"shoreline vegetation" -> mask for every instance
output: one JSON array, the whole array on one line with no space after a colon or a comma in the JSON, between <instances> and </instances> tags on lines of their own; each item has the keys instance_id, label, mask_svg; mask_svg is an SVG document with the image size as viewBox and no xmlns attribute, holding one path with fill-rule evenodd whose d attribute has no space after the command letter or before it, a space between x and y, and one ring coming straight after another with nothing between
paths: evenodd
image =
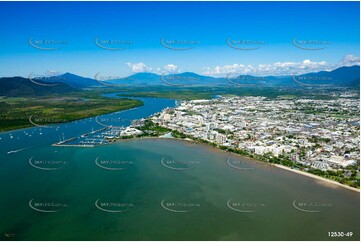
<instances>
[{"instance_id":1,"label":"shoreline vegetation","mask_svg":"<svg viewBox=\"0 0 361 242\"><path fill-rule=\"evenodd\" d=\"M88 92L90 93L76 93L72 95L44 97L40 100L33 98L20 98L0 97L0 132L15 130L36 126L29 121L32 116L32 122L40 126L42 125L68 122L114 112L126 110L144 105L142 101L130 98L137 95L118 95L123 98L117 99L102 97L97 93ZM155 124L148 118L143 126L137 127L144 134L133 136L123 136L119 138L107 139L111 142L118 142L123 140L136 139L163 138L161 136L167 133L171 133L172 138L197 143L202 143L221 151L230 153L253 159L257 161L264 162L282 169L307 176L359 192L360 184L359 178L348 178L340 177L335 171L324 171L303 166L295 163L282 157L274 157L253 154L246 150L235 149L220 145L201 139ZM197 95L194 93L187 98L194 99ZM163 98L169 98L167 95ZM185 95L184 92L181 96Z\"/></svg>"},{"instance_id":2,"label":"shoreline vegetation","mask_svg":"<svg viewBox=\"0 0 361 242\"><path fill-rule=\"evenodd\" d=\"M302 95L319 99L326 99L333 98L321 93L308 92L307 90L280 90L273 88L264 88L258 89L252 88L248 88L240 90L232 88L216 87L175 88L158 86L156 87L142 87L142 89L136 88L124 88L110 91L106 88L61 94L46 95L39 97L33 96L25 97L20 97L0 96L0 132L9 131L26 128L34 126L29 120L30 115L35 119L37 124L44 125L68 122L77 120L129 109L144 105L140 100L131 99L134 97L143 97L166 98L181 100L210 99L217 95L265 96L271 98L281 97L288 98L295 98ZM116 93L123 92L118 94L119 99L102 97L100 93Z\"/></svg>"},{"instance_id":3,"label":"shoreline vegetation","mask_svg":"<svg viewBox=\"0 0 361 242\"><path fill-rule=\"evenodd\" d=\"M89 93L80 93L64 96L56 95L56 96L37 98L28 98L0 97L0 132L8 131L31 127L52 124L68 122L96 116L135 108L144 105L143 101L127 98L117 98L119 99L102 97L97 94Z\"/></svg>"},{"instance_id":4,"label":"shoreline vegetation","mask_svg":"<svg viewBox=\"0 0 361 242\"><path fill-rule=\"evenodd\" d=\"M324 182L342 187L360 193L360 189L343 184L336 181L332 180L319 176L303 171L293 169L289 167L277 164L272 164L273 166L292 172L305 176L313 178L321 181Z\"/></svg>"},{"instance_id":5,"label":"shoreline vegetation","mask_svg":"<svg viewBox=\"0 0 361 242\"><path fill-rule=\"evenodd\" d=\"M341 187L346 188L353 191L360 192L359 179L357 183L356 183L346 179L337 177L337 173L332 171L328 172L303 166L300 164L296 164L291 161L277 157L263 156L250 153L246 150L235 149L223 146L201 139L192 137L181 132L160 126L149 119L147 119L143 126L137 127L139 130L143 131L144 134L132 136L123 136L119 138L108 139L110 143L118 142L137 139L164 139L168 137L161 137L170 132L172 136L171 139L176 139L196 143L205 144L219 151L227 152L257 161L266 163L279 168L302 175L310 177L329 184L337 185Z\"/></svg>"}]
</instances>

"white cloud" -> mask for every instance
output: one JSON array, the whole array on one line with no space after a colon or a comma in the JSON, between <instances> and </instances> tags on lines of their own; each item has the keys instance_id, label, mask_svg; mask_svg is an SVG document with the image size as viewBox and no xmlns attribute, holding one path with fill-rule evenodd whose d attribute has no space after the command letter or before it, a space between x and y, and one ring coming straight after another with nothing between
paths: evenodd
<instances>
[{"instance_id":1,"label":"white cloud","mask_svg":"<svg viewBox=\"0 0 361 242\"><path fill-rule=\"evenodd\" d=\"M164 74L175 74L180 73L183 71L176 65L172 64L168 64L166 65L162 68L156 68L156 73L161 75Z\"/></svg>"},{"instance_id":2,"label":"white cloud","mask_svg":"<svg viewBox=\"0 0 361 242\"><path fill-rule=\"evenodd\" d=\"M124 64L128 65L127 66L131 68L132 72L136 73L141 72L150 72L153 70L151 69L153 68L149 67L143 63L142 62L138 63L134 63L134 64L129 62Z\"/></svg>"},{"instance_id":3,"label":"white cloud","mask_svg":"<svg viewBox=\"0 0 361 242\"><path fill-rule=\"evenodd\" d=\"M352 55L346 55L341 61L335 64L331 64L324 61L313 61L309 59L306 59L300 62L293 62L289 61L281 62L277 62L270 64L249 65L241 64L233 64L211 67L203 67L202 74L217 77L224 77L231 73L241 75L241 74L245 75L266 76L271 75L275 76L286 75L296 75L321 71L329 71L344 66L360 65L360 57ZM155 72L159 74L175 74L183 71L176 65L172 64L168 64L161 68L156 68ZM125 64L131 68L132 72L150 72L154 69L141 62L139 63L131 63L129 62Z\"/></svg>"},{"instance_id":4,"label":"white cloud","mask_svg":"<svg viewBox=\"0 0 361 242\"><path fill-rule=\"evenodd\" d=\"M237 74L264 76L269 75L283 75L302 74L311 72L315 72L325 70L333 70L337 66L329 64L324 61L316 62L307 59L301 62L278 62L271 64L260 64L256 66L239 64L226 65L222 66L210 67L205 67L203 73L204 75L217 76L225 76L230 73Z\"/></svg>"},{"instance_id":5,"label":"white cloud","mask_svg":"<svg viewBox=\"0 0 361 242\"><path fill-rule=\"evenodd\" d=\"M54 70L47 70L44 74L44 75L49 76L58 76L64 74L64 73Z\"/></svg>"},{"instance_id":6,"label":"white cloud","mask_svg":"<svg viewBox=\"0 0 361 242\"><path fill-rule=\"evenodd\" d=\"M203 74L208 75L212 75L217 76L226 75L230 73L234 73L236 74L241 73L245 74L250 73L254 71L254 68L250 65L246 66L241 64L230 64L232 65L217 66L213 68L208 67L204 68L205 70L203 73Z\"/></svg>"},{"instance_id":7,"label":"white cloud","mask_svg":"<svg viewBox=\"0 0 361 242\"><path fill-rule=\"evenodd\" d=\"M136 73L143 72L150 72L154 69L151 67L150 67L143 63L142 62L138 63L131 63L129 62L124 64L131 68L132 72ZM177 65L172 64L168 64L161 68L157 68L153 71L159 74L173 74L180 73L181 71Z\"/></svg>"},{"instance_id":8,"label":"white cloud","mask_svg":"<svg viewBox=\"0 0 361 242\"><path fill-rule=\"evenodd\" d=\"M360 65L360 57L355 56L350 54L351 55L346 55L342 60L341 62L342 66L347 66Z\"/></svg>"},{"instance_id":9,"label":"white cloud","mask_svg":"<svg viewBox=\"0 0 361 242\"><path fill-rule=\"evenodd\" d=\"M165 66L164 67L164 71L169 74L173 74L181 72L180 71L178 67L179 66L177 66L173 64L169 64Z\"/></svg>"}]
</instances>

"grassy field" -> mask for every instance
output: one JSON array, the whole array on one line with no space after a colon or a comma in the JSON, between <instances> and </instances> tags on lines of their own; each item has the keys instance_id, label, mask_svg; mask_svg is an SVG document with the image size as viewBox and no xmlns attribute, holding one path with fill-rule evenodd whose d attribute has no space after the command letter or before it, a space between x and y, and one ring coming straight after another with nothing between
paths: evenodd
<instances>
[{"instance_id":1,"label":"grassy field","mask_svg":"<svg viewBox=\"0 0 361 242\"><path fill-rule=\"evenodd\" d=\"M132 108L143 105L142 101L123 98L125 99L118 99L101 97L97 94L93 93L79 93L66 96L56 96L36 98L18 98L0 97L0 131L12 130L27 127L33 126L29 120L30 116L32 122L41 125L65 122L80 119Z\"/></svg>"}]
</instances>

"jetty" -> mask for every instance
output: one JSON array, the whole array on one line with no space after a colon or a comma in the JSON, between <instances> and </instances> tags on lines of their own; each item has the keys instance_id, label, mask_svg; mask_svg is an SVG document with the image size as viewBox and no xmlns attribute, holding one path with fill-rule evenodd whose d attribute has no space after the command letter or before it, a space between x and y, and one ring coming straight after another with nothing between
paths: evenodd
<instances>
[{"instance_id":1,"label":"jetty","mask_svg":"<svg viewBox=\"0 0 361 242\"><path fill-rule=\"evenodd\" d=\"M104 137L103 131L110 129L110 127L105 127L97 130L93 130L78 137L73 137L65 140L61 140L58 142L52 145L53 146L72 147L76 147L91 148L100 145L108 143L108 142ZM101 134L97 135L95 135L99 133Z\"/></svg>"}]
</instances>

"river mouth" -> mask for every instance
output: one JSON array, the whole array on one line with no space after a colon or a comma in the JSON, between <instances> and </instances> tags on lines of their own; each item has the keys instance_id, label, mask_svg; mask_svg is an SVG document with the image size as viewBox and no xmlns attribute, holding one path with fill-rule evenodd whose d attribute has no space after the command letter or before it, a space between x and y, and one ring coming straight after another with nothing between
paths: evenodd
<instances>
[{"instance_id":1,"label":"river mouth","mask_svg":"<svg viewBox=\"0 0 361 242\"><path fill-rule=\"evenodd\" d=\"M1 200L3 219L0 224L8 233L15 234L17 240L208 240L270 240L270 234L274 240L328 240L328 232L336 228L353 232L353 238L359 238L358 225L353 222L359 220L359 194L345 189L327 187L310 178L291 173L263 163L250 160L224 152L220 152L205 145L171 139L139 139L115 143L90 149L76 148L43 147L16 154L16 161L4 167L2 162L1 176L5 182L1 184L2 192L12 195ZM29 154L33 157L32 162L39 161L36 166L58 168L52 171L35 168L29 164ZM46 154L56 162L44 164Z\"/></svg>"},{"instance_id":2,"label":"river mouth","mask_svg":"<svg viewBox=\"0 0 361 242\"><path fill-rule=\"evenodd\" d=\"M329 240L328 233L335 230L354 233L351 239L359 240L359 225L353 221L359 221L359 194L339 187L326 186L313 178L303 176L254 160L219 150L207 145L175 139L155 138L134 139L91 148L69 147L55 147L50 145L63 138L77 137L102 127L93 118L60 124L58 129L33 128L1 133L0 162L1 191L6 195L0 201L0 212L4 219L0 220L0 227L6 232L0 237L4 240L11 238L19 240ZM130 110L108 114L107 118L127 118L129 123L134 119L146 117L169 106L175 105L175 101L170 99L142 98L145 102L144 106Z\"/></svg>"}]
</instances>

